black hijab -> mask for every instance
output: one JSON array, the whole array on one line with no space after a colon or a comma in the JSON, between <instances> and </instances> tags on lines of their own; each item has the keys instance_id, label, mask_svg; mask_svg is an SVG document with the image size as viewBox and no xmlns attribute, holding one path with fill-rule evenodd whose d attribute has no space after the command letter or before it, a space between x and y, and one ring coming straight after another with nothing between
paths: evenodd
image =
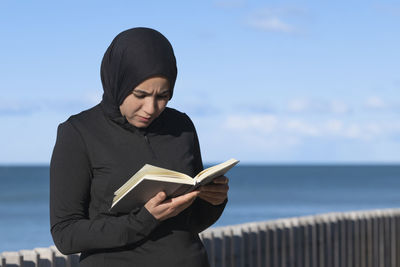
<instances>
[{"instance_id":1,"label":"black hijab","mask_svg":"<svg viewBox=\"0 0 400 267\"><path fill-rule=\"evenodd\" d=\"M122 32L116 36L106 51L103 58L101 66L101 78L104 92L101 104L106 113L113 118L121 117L119 107L136 86L147 79L156 76L162 76L168 79L170 84L171 98L177 74L176 61L172 47L170 43L162 34L155 30L148 28L139 27L130 29Z\"/></svg>"}]
</instances>

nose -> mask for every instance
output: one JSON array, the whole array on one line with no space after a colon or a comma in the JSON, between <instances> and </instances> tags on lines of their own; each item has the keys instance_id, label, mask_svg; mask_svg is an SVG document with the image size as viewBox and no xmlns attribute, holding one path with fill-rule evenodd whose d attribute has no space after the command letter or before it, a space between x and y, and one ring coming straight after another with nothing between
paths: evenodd
<instances>
[{"instance_id":1,"label":"nose","mask_svg":"<svg viewBox=\"0 0 400 267\"><path fill-rule=\"evenodd\" d=\"M143 106L143 109L145 113L149 115L153 115L156 111L157 107L156 102L154 97L147 97Z\"/></svg>"}]
</instances>

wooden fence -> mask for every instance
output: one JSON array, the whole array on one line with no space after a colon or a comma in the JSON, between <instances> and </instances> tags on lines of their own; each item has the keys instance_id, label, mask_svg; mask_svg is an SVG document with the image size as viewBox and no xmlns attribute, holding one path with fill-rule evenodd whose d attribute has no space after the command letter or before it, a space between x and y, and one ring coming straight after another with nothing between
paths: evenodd
<instances>
[{"instance_id":1,"label":"wooden fence","mask_svg":"<svg viewBox=\"0 0 400 267\"><path fill-rule=\"evenodd\" d=\"M201 238L207 249L212 267L323 267L400 267L400 209L336 213L242 224L230 226L211 228L201 233ZM17 266L42 267L57 267L61 266L70 267L78 266L79 259L78 255L64 256L53 246L48 248L37 248L33 250L23 250L16 252L1 252L1 267Z\"/></svg>"}]
</instances>

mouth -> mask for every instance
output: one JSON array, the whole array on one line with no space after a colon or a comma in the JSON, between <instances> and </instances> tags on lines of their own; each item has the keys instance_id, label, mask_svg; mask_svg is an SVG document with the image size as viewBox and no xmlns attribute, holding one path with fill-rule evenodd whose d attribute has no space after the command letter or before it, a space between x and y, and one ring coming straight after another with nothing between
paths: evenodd
<instances>
[{"instance_id":1,"label":"mouth","mask_svg":"<svg viewBox=\"0 0 400 267\"><path fill-rule=\"evenodd\" d=\"M139 117L139 121L147 123L148 122L151 120L151 117L147 117L137 116Z\"/></svg>"}]
</instances>

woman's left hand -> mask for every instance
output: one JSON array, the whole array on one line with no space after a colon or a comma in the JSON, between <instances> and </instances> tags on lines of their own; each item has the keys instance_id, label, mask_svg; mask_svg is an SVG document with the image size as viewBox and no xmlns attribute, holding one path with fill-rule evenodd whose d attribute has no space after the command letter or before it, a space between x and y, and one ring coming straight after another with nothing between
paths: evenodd
<instances>
[{"instance_id":1,"label":"woman's left hand","mask_svg":"<svg viewBox=\"0 0 400 267\"><path fill-rule=\"evenodd\" d=\"M223 203L226 199L229 188L228 183L228 178L224 176L220 176L220 177L215 178L212 183L205 185L200 187L200 192L198 196L199 197L204 200L214 205L218 205Z\"/></svg>"}]
</instances>

